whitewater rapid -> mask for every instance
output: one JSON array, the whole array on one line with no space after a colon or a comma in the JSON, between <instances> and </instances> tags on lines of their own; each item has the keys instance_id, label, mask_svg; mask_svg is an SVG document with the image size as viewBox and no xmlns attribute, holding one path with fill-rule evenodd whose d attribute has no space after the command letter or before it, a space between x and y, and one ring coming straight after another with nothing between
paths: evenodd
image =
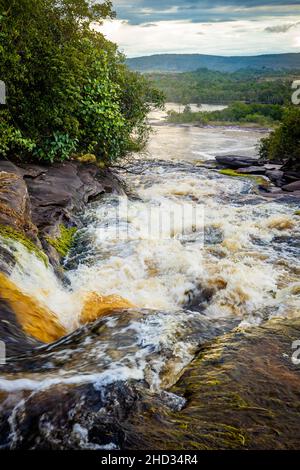
<instances>
[{"instance_id":1,"label":"whitewater rapid","mask_svg":"<svg viewBox=\"0 0 300 470\"><path fill-rule=\"evenodd\" d=\"M299 297L294 294L299 286L299 261L291 248L299 240L300 224L293 204L284 204L264 198L258 194L256 181L245 178L232 178L195 164L194 159L196 144L199 155L208 154L211 159L222 141L222 151L235 151L238 145L248 145L250 153L260 135L252 131L169 128L165 126L158 129L152 137L147 155L138 157L123 175L129 191L129 196L108 195L99 203L93 203L82 217L84 228L78 232L76 245L66 262L69 287L63 287L49 268L24 250L22 261L12 272L12 280L27 293L35 297L57 314L65 327L71 332L77 325L85 294L94 291L102 295L117 294L127 299L137 307L173 311L186 307L197 298L203 301L202 310L206 315L217 317L235 314L244 324L255 323L275 315L291 315L299 313ZM176 146L173 137L175 130L179 143L189 135L189 147ZM201 139L203 132L210 141L208 145ZM209 299L202 298L209 292Z\"/></svg>"},{"instance_id":2,"label":"whitewater rapid","mask_svg":"<svg viewBox=\"0 0 300 470\"><path fill-rule=\"evenodd\" d=\"M57 383L93 383L97 387L119 380L145 380L154 389L164 388L175 382L183 368L191 361L200 343L218 333L216 329L255 326L273 317L292 317L300 314L299 256L300 224L296 203L286 203L266 198L260 193L256 179L228 177L204 165L218 153L256 155L261 132L232 129L211 129L172 127L165 125L156 128L145 154L140 155L119 174L126 184L127 196L106 195L101 201L92 203L81 217L83 226L77 233L74 246L65 262L66 284L56 277L54 271L22 246L17 244L18 260L10 279L24 292L55 313L72 337L53 346L39 370L20 374L8 373L0 382L1 390L34 390L51 386ZM119 295L133 304L134 310L119 316L102 320L98 337L88 329L79 334L81 341L70 348L87 294L93 292L103 295Z\"/></svg>"}]
</instances>

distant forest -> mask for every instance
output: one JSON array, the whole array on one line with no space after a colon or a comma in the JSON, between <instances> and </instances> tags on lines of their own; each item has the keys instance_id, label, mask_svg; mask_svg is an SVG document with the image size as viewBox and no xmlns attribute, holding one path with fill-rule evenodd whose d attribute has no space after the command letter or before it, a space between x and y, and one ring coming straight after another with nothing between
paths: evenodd
<instances>
[{"instance_id":1,"label":"distant forest","mask_svg":"<svg viewBox=\"0 0 300 470\"><path fill-rule=\"evenodd\" d=\"M199 54L159 54L148 56L127 59L128 66L134 70L144 73L157 72L187 72L205 68L209 70L224 72L233 72L244 69L269 70L282 70L286 69L291 70L300 69L300 53L288 53L286 54L273 54L253 56L234 56L230 57Z\"/></svg>"},{"instance_id":2,"label":"distant forest","mask_svg":"<svg viewBox=\"0 0 300 470\"><path fill-rule=\"evenodd\" d=\"M269 70L251 70L247 69L238 71L234 73L213 71L206 69L201 69L193 72L179 73L156 73L146 74L154 83L156 87L164 93L167 102L174 102L183 104L196 103L225 104L232 103L237 101L246 103L277 104L284 105L290 103L291 97L291 88L292 82L300 77L300 70L279 71Z\"/></svg>"}]
</instances>

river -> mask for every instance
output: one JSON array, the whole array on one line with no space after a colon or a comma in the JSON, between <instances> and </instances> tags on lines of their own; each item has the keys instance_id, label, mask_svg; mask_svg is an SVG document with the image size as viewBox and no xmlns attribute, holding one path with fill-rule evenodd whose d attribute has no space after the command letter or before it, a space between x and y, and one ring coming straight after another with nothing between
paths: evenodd
<instances>
[{"instance_id":1,"label":"river","mask_svg":"<svg viewBox=\"0 0 300 470\"><path fill-rule=\"evenodd\" d=\"M92 384L97 391L116 382L132 380L147 384L146 388L155 393L166 391L177 381L185 367L192 361L201 344L235 328L254 328L274 317L292 318L300 313L299 253L300 219L295 213L297 204L280 202L267 198L259 191L256 179L230 177L220 174L211 162L217 154L257 155L257 145L264 132L234 128L204 128L188 126L168 126L157 115L152 121L154 130L146 152L135 157L119 175L126 182L127 196L107 195L99 202L92 203L81 217L85 227L77 233L76 242L65 263L68 284L62 284L51 269L46 267L36 256L18 245L19 261L11 276L12 281L25 293L30 295L55 313L70 335L53 346L43 348L28 360L28 366L10 368L0 379L0 393L10 393L14 404L9 419L11 429L9 446L17 447L21 439L14 417L27 398L59 384L75 385ZM102 295L118 295L132 304L133 308L100 321L96 332L89 326L76 332L85 298L92 292ZM169 399L179 410L185 401L171 393ZM82 448L90 448L87 438L81 436ZM111 448L119 447L112 439Z\"/></svg>"}]
</instances>

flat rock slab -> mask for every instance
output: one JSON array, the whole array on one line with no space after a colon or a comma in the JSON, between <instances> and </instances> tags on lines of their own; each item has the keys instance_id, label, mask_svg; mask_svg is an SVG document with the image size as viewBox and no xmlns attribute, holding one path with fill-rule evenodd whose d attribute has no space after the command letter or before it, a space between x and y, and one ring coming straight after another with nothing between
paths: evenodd
<instances>
[{"instance_id":1,"label":"flat rock slab","mask_svg":"<svg viewBox=\"0 0 300 470\"><path fill-rule=\"evenodd\" d=\"M219 339L203 348L199 355L188 366L176 385L168 390L178 397L186 397L186 404L180 412L169 409L158 400L146 403L139 413L132 413L125 421L125 438L124 449L146 449L169 450L176 449L221 450L240 449L275 450L298 449L300 442L299 420L300 416L299 402L300 398L300 366L292 363L292 343L300 338L300 325L298 319L287 320L279 319L245 331L236 331Z\"/></svg>"},{"instance_id":2,"label":"flat rock slab","mask_svg":"<svg viewBox=\"0 0 300 470\"><path fill-rule=\"evenodd\" d=\"M264 175L266 172L266 170L264 166L248 166L250 167L246 167L238 168L237 171L238 173L247 174L253 174Z\"/></svg>"},{"instance_id":3,"label":"flat rock slab","mask_svg":"<svg viewBox=\"0 0 300 470\"><path fill-rule=\"evenodd\" d=\"M243 168L255 165L257 165L258 161L258 159L253 157L239 156L231 155L228 155L224 156L216 156L215 158L218 163L228 168L233 169Z\"/></svg>"},{"instance_id":4,"label":"flat rock slab","mask_svg":"<svg viewBox=\"0 0 300 470\"><path fill-rule=\"evenodd\" d=\"M268 163L263 165L266 170L280 170L282 168L282 164L274 164Z\"/></svg>"},{"instance_id":5,"label":"flat rock slab","mask_svg":"<svg viewBox=\"0 0 300 470\"><path fill-rule=\"evenodd\" d=\"M282 190L285 191L291 192L300 191L300 180L299 180L292 183L282 186Z\"/></svg>"}]
</instances>

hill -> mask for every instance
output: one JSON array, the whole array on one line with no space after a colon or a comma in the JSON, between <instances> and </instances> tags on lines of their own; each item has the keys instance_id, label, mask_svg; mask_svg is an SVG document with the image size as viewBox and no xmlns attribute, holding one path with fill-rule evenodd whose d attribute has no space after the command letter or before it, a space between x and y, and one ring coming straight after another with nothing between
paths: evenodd
<instances>
[{"instance_id":1,"label":"hill","mask_svg":"<svg viewBox=\"0 0 300 470\"><path fill-rule=\"evenodd\" d=\"M208 55L196 54L161 54L127 59L127 63L130 68L142 72L184 72L193 71L204 68L211 70L223 72L234 72L243 69L256 69L260 70L267 69L277 70L288 69L300 69L300 53L289 53L285 54L276 54L253 56L237 56L229 57Z\"/></svg>"}]
</instances>

